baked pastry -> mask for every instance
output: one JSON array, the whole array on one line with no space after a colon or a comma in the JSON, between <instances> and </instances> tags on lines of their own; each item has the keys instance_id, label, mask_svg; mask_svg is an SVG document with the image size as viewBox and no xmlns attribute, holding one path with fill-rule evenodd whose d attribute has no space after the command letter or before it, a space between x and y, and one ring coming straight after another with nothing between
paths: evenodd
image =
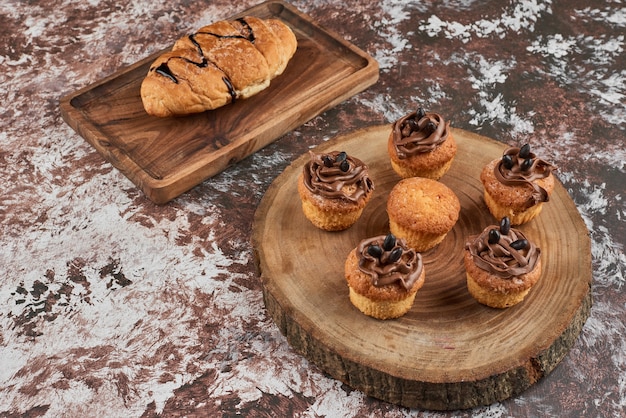
<instances>
[{"instance_id":1,"label":"baked pastry","mask_svg":"<svg viewBox=\"0 0 626 418\"><path fill-rule=\"evenodd\" d=\"M310 159L304 166L302 171L298 177L298 192L302 202L302 209L304 214L316 227L329 231L337 231L347 229L357 221L371 197L374 185L369 176L369 168L362 161L343 152L334 151L326 153L315 153L310 150Z\"/></svg>"},{"instance_id":2,"label":"baked pastry","mask_svg":"<svg viewBox=\"0 0 626 418\"><path fill-rule=\"evenodd\" d=\"M530 149L530 145L526 144L520 148L512 147L505 150L501 158L493 160L483 168L480 177L484 187L484 200L492 215L497 219L508 217L512 225L518 225L528 222L534 218L541 212L543 204L548 201L554 187L555 181L552 172L557 167L537 157Z\"/></svg>"},{"instance_id":3,"label":"baked pastry","mask_svg":"<svg viewBox=\"0 0 626 418\"><path fill-rule=\"evenodd\" d=\"M540 278L542 269L541 264L541 251L520 231L511 227L510 220L506 217L501 220L499 227L494 225L485 228L481 234L469 237L465 247L464 263L466 271L468 292L480 303L495 308L504 308L512 306L521 302Z\"/></svg>"},{"instance_id":4,"label":"baked pastry","mask_svg":"<svg viewBox=\"0 0 626 418\"><path fill-rule=\"evenodd\" d=\"M399 238L405 239L408 245L419 252L427 251L440 243L454 226L458 219L460 211L460 203L454 192L442 183L431 179L416 177L400 180L389 193L387 204L390 231Z\"/></svg>"},{"instance_id":5,"label":"baked pastry","mask_svg":"<svg viewBox=\"0 0 626 418\"><path fill-rule=\"evenodd\" d=\"M281 21L276 19L264 19L248 16L230 21L219 21L203 27L193 34L179 39L170 51L164 53L154 61L141 85L141 97L146 112L151 115L162 117L191 114L218 108L239 99L247 98L261 91L269 86L271 80L283 72L297 48L297 40L291 29Z\"/></svg>"},{"instance_id":6,"label":"baked pastry","mask_svg":"<svg viewBox=\"0 0 626 418\"><path fill-rule=\"evenodd\" d=\"M417 111L408 114L394 122L388 140L388 151L393 170L403 178L416 177L423 177L438 180L449 170L457 151L457 146L448 122L439 114L425 111L420 107Z\"/></svg>"},{"instance_id":7,"label":"baked pastry","mask_svg":"<svg viewBox=\"0 0 626 418\"><path fill-rule=\"evenodd\" d=\"M386 319L397 318L405 314L412 306L417 292L423 285L425 280L425 272L421 255L406 245L403 239L396 239L392 233L362 240L355 249L350 252L345 263L345 276L349 289L349 296L351 303L366 315L379 319Z\"/></svg>"}]
</instances>

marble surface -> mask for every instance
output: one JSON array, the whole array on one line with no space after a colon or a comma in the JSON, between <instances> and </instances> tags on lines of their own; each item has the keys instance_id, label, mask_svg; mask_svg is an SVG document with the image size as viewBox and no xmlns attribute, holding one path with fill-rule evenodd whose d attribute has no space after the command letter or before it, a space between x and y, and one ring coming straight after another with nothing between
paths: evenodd
<instances>
[{"instance_id":1,"label":"marble surface","mask_svg":"<svg viewBox=\"0 0 626 418\"><path fill-rule=\"evenodd\" d=\"M2 101L0 140L0 364L0 416L269 416L491 417L522 416L623 417L626 404L626 232L624 194L626 179L626 61L625 57L626 7L623 1L457 0L426 2L355 0L348 6L337 0L292 1L293 5L375 57L381 66L377 84L309 121L262 150L164 206L156 206L64 122L59 111L59 98L109 75L166 46L187 32L255 5L256 1L138 0L126 4L109 0L6 1L0 3L0 90ZM324 140L359 128L391 122L418 104L449 116L453 125L513 145L529 141L536 152L559 166L558 177L569 192L589 230L592 243L594 306L581 334L568 355L553 372L516 398L471 410L448 413L407 409L373 399L331 378L292 350L265 311L250 241L254 212L267 188L290 162Z\"/></svg>"}]
</instances>

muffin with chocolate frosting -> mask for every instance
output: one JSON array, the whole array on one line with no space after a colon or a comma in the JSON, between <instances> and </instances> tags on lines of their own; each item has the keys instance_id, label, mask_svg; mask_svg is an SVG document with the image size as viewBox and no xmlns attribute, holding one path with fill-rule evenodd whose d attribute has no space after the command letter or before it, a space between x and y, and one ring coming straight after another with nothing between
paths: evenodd
<instances>
[{"instance_id":1,"label":"muffin with chocolate frosting","mask_svg":"<svg viewBox=\"0 0 626 418\"><path fill-rule=\"evenodd\" d=\"M484 187L484 200L493 216L497 219L508 217L512 225L518 225L528 222L534 218L541 212L543 204L548 201L554 188L555 181L552 172L556 167L541 159L531 152L529 143L520 148L514 147L506 149L501 158L493 160L483 168L480 177Z\"/></svg>"},{"instance_id":2,"label":"muffin with chocolate frosting","mask_svg":"<svg viewBox=\"0 0 626 418\"><path fill-rule=\"evenodd\" d=\"M466 273L468 292L480 303L495 308L506 308L517 304L521 302L540 278L542 269L541 264L541 251L520 231L511 227L509 218L503 217L499 226L490 226L484 229L481 234L469 237L465 247L464 262Z\"/></svg>"},{"instance_id":3,"label":"muffin with chocolate frosting","mask_svg":"<svg viewBox=\"0 0 626 418\"><path fill-rule=\"evenodd\" d=\"M416 111L408 114L394 122L388 141L388 151L393 169L401 178L422 177L438 180L448 171L457 152L457 146L448 122L439 114L431 112L426 112L420 106Z\"/></svg>"},{"instance_id":4,"label":"muffin with chocolate frosting","mask_svg":"<svg viewBox=\"0 0 626 418\"><path fill-rule=\"evenodd\" d=\"M417 291L424 285L425 273L421 255L406 245L403 239L397 239L392 233L362 240L349 254L345 263L345 276L349 289L349 296L351 303L363 313L369 316L379 319L388 319L401 317L412 307Z\"/></svg>"},{"instance_id":5,"label":"muffin with chocolate frosting","mask_svg":"<svg viewBox=\"0 0 626 418\"><path fill-rule=\"evenodd\" d=\"M424 252L434 247L444 240L449 231L453 228L457 221L460 213L460 202L457 196L449 187L438 181L426 178L413 177L400 180L390 191L387 202L387 210L390 231L398 237L405 239L408 245L419 252Z\"/></svg>"},{"instance_id":6,"label":"muffin with chocolate frosting","mask_svg":"<svg viewBox=\"0 0 626 418\"><path fill-rule=\"evenodd\" d=\"M310 159L304 166L298 178L298 190L302 203L303 214L317 227L329 231L337 231L347 229L357 221L371 197L374 186L369 176L369 171L367 165L357 158L350 156L345 152L332 151L327 153L318 153L310 152Z\"/></svg>"}]
</instances>

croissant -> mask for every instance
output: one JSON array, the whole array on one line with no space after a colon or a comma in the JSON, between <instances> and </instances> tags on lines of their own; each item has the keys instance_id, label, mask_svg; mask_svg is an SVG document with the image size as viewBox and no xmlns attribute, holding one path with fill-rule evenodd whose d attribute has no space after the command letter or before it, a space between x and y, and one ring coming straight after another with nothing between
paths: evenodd
<instances>
[{"instance_id":1,"label":"croissant","mask_svg":"<svg viewBox=\"0 0 626 418\"><path fill-rule=\"evenodd\" d=\"M239 99L244 99L254 95L268 87L272 79L283 73L289 61L297 49L297 40L291 29L281 21L276 19L264 19L248 16L234 20L219 21L203 27L193 34L179 39L170 51L164 53L154 61L142 83L140 92L143 105L148 114L160 117L177 116L201 112L218 108Z\"/></svg>"}]
</instances>

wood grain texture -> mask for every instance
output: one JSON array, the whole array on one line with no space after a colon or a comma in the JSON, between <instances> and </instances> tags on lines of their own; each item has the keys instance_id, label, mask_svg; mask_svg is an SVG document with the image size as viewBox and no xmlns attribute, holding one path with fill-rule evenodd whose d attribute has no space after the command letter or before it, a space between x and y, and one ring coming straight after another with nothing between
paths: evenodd
<instances>
[{"instance_id":1,"label":"wood grain texture","mask_svg":"<svg viewBox=\"0 0 626 418\"><path fill-rule=\"evenodd\" d=\"M160 118L149 116L144 110L140 96L140 85L151 64L163 51L158 52L103 80L62 98L60 104L63 119L94 147L106 159L145 192L150 199L159 204L165 203L244 158L317 115L375 83L378 78L378 65L372 57L333 33L322 29L308 17L286 3L279 1L269 1L242 12L232 18L250 15L265 18L277 18L289 25L298 38L298 48L283 74L272 81L269 87L257 95L208 112L177 118Z\"/></svg>"},{"instance_id":2,"label":"wood grain texture","mask_svg":"<svg viewBox=\"0 0 626 418\"><path fill-rule=\"evenodd\" d=\"M484 204L479 174L484 164L502 154L504 144L463 130L453 129L459 149L451 170L440 180L456 193L461 203L460 217L454 228L440 245L424 254L426 281L409 313L396 320L380 321L363 315L350 304L342 266L348 253L361 239L388 232L388 220L385 208L388 193L400 178L391 169L385 146L390 125L365 129L327 142L317 150L343 150L368 163L376 189L360 220L350 229L340 232L326 232L313 227L302 214L296 188L296 177L309 156L303 155L283 172L270 187L255 215L253 239L267 310L293 347L332 376L371 396L404 406L446 410L486 405L516 395L549 373L564 357L578 336L591 309L591 254L587 229L567 192L558 181L552 198L538 218L520 227L542 250L544 267L541 279L522 303L506 310L491 309L477 303L467 292L462 258L466 237L496 223Z\"/></svg>"}]
</instances>

